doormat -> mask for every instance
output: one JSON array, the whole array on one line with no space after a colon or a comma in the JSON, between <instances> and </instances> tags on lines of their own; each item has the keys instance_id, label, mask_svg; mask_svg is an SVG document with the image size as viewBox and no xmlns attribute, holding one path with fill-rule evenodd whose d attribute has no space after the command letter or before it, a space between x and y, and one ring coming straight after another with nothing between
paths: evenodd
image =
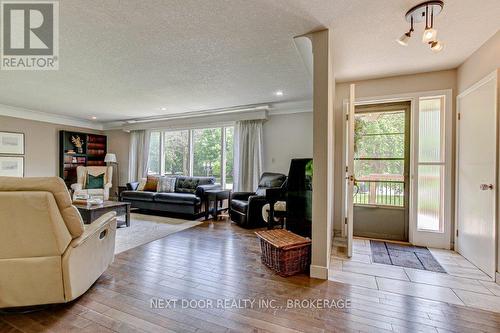
<instances>
[{"instance_id":1,"label":"doormat","mask_svg":"<svg viewBox=\"0 0 500 333\"><path fill-rule=\"evenodd\" d=\"M400 244L378 241L370 240L371 250L373 261L376 263L399 266L409 268L431 271L435 272L446 273L446 272L433 256L431 252L426 247L422 247Z\"/></svg>"}]
</instances>

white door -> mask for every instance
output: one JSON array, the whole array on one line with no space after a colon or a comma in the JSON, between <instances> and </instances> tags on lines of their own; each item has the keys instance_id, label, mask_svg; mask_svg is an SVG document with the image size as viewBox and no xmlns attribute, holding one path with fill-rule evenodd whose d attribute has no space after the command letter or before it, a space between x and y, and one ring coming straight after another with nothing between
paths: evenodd
<instances>
[{"instance_id":1,"label":"white door","mask_svg":"<svg viewBox=\"0 0 500 333\"><path fill-rule=\"evenodd\" d=\"M347 123L346 127L347 131L347 157L346 180L346 228L347 250L347 256L352 258L353 236L353 207L354 181L355 183L354 174L354 152L355 108L355 84L350 84L350 93L349 106L347 114Z\"/></svg>"},{"instance_id":2,"label":"white door","mask_svg":"<svg viewBox=\"0 0 500 333\"><path fill-rule=\"evenodd\" d=\"M490 276L494 277L496 268L495 261L495 236L497 177L496 173L497 167L497 81L496 75L492 75L490 79L486 78L458 97L458 110L460 119L458 123L458 145L457 178L458 182L457 211L458 230L457 245L458 252Z\"/></svg>"}]
</instances>

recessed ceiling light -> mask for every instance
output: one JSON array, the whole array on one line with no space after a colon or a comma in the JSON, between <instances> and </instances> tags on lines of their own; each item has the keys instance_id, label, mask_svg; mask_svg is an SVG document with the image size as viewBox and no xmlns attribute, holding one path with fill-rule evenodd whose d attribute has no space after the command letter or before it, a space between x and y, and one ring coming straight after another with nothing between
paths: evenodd
<instances>
[{"instance_id":1,"label":"recessed ceiling light","mask_svg":"<svg viewBox=\"0 0 500 333\"><path fill-rule=\"evenodd\" d=\"M278 96L283 96L284 95L283 91L279 90L275 92L275 95Z\"/></svg>"},{"instance_id":2,"label":"recessed ceiling light","mask_svg":"<svg viewBox=\"0 0 500 333\"><path fill-rule=\"evenodd\" d=\"M98 118L96 116L92 116L91 118L92 120L96 120Z\"/></svg>"},{"instance_id":3,"label":"recessed ceiling light","mask_svg":"<svg viewBox=\"0 0 500 333\"><path fill-rule=\"evenodd\" d=\"M163 107L162 106L161 111L165 111L168 109L165 107Z\"/></svg>"}]
</instances>

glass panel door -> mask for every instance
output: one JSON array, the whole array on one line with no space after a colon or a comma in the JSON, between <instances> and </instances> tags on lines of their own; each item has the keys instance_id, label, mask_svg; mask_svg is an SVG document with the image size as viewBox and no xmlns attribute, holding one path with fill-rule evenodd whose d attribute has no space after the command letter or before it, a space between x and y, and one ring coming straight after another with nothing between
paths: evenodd
<instances>
[{"instance_id":1,"label":"glass panel door","mask_svg":"<svg viewBox=\"0 0 500 333\"><path fill-rule=\"evenodd\" d=\"M354 194L354 234L358 236L406 241L408 237L409 207L409 153L410 103L404 102L402 103L391 103L360 106L356 107L355 124L354 170L356 183Z\"/></svg>"}]
</instances>

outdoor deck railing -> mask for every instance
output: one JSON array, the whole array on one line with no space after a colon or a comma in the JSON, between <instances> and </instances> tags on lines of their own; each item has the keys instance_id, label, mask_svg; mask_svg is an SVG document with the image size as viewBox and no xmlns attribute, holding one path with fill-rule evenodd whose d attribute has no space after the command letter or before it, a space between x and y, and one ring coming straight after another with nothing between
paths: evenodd
<instances>
[{"instance_id":1,"label":"outdoor deck railing","mask_svg":"<svg viewBox=\"0 0 500 333\"><path fill-rule=\"evenodd\" d=\"M354 192L354 204L369 205L391 206L404 207L404 181L390 181L368 180L361 181L356 181Z\"/></svg>"}]
</instances>

